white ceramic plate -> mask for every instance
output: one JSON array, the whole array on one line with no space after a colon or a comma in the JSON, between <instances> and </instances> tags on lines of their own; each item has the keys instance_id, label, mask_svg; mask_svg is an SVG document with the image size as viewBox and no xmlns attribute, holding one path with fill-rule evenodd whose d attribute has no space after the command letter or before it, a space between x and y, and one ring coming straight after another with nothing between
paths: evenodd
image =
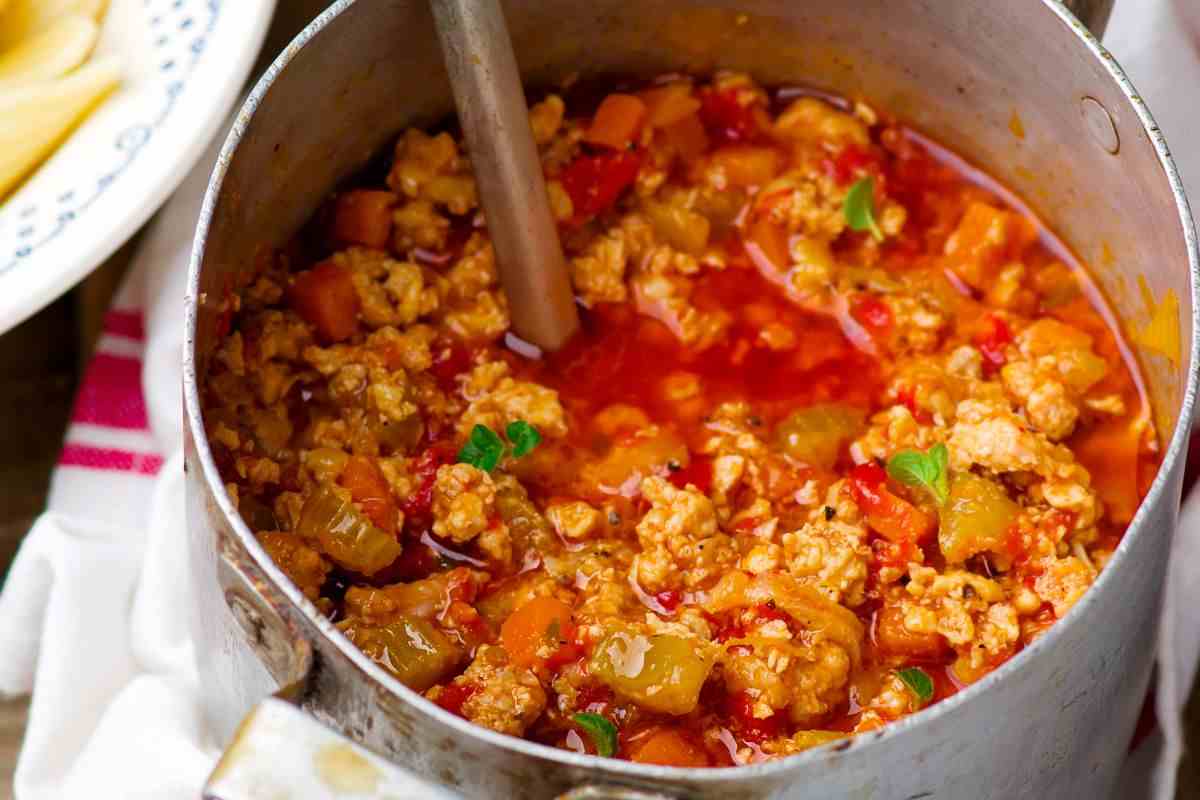
<instances>
[{"instance_id":1,"label":"white ceramic plate","mask_svg":"<svg viewBox=\"0 0 1200 800\"><path fill-rule=\"evenodd\" d=\"M183 179L226 118L256 59L276 0L111 0L95 55L115 54L123 61L124 79L121 87L98 108L27 182L0 204L0 334L8 330L72 287L131 237Z\"/></svg>"}]
</instances>

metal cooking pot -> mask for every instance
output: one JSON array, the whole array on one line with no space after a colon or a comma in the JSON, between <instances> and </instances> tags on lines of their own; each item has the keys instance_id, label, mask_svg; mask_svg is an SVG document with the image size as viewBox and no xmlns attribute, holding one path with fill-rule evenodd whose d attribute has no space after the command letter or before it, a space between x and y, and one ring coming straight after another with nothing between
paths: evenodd
<instances>
[{"instance_id":1,"label":"metal cooking pot","mask_svg":"<svg viewBox=\"0 0 1200 800\"><path fill-rule=\"evenodd\" d=\"M185 373L189 555L196 587L195 632L210 723L230 747L209 784L210 797L276 796L267 787L291 787L292 797L352 791L379 797L397 763L470 796L675 797L1025 798L1106 797L1124 757L1151 670L1166 561L1175 524L1197 373L1197 253L1193 223L1164 141L1140 98L1088 29L1057 2L997 3L990 0L862 0L834 3L793 0L508 0L505 9L527 86L552 86L567 75L638 74L730 68L748 71L767 85L804 83L842 94L871 97L997 177L1028 201L1088 263L1128 329L1138 331L1153 317L1179 338L1136 336L1165 456L1158 476L1115 555L1087 596L1042 638L971 688L895 725L774 762L736 768L682 770L579 755L480 729L424 700L356 650L277 569L235 512L221 484L204 432L197 390L216 342L216 327L234 272L250 268L260 247L283 244L330 190L408 125L434 123L453 110L429 9L425 0L339 0L286 49L248 98L219 159L200 219L189 279ZM1103 27L1111 1L1079 10L1094 28Z\"/></svg>"}]
</instances>

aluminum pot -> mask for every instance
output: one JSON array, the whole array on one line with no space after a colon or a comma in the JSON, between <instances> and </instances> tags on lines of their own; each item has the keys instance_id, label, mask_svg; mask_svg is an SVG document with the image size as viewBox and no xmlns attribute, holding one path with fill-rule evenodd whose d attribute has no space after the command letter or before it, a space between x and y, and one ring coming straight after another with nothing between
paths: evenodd
<instances>
[{"instance_id":1,"label":"aluminum pot","mask_svg":"<svg viewBox=\"0 0 1200 800\"><path fill-rule=\"evenodd\" d=\"M792 0L507 0L506 13L527 86L552 86L566 76L740 69L768 84L806 84L879 102L1014 188L1090 265L1128 331L1154 324L1179 336L1133 336L1148 382L1164 456L1159 474L1123 541L1091 591L1048 634L966 691L897 724L779 761L737 768L688 770L582 756L476 728L403 686L352 646L277 569L235 512L221 484L204 432L198 396L234 271L249 269L259 248L283 244L338 181L357 169L405 126L435 122L453 110L428 6L423 0L338 0L286 49L247 99L216 166L199 225L190 273L185 368L188 537L196 602L194 624L209 720L229 748L207 791L211 797L269 797L268 786L303 797L357 790L356 796L383 796L396 763L469 796L682 797L1005 798L1107 797L1111 790L1149 681L1168 549L1175 523L1197 372L1197 252L1192 220L1166 145L1139 96L1089 31L1058 2L996 3L989 0L858 0L838 3ZM1094 26L1103 27L1111 1L1078 10Z\"/></svg>"}]
</instances>

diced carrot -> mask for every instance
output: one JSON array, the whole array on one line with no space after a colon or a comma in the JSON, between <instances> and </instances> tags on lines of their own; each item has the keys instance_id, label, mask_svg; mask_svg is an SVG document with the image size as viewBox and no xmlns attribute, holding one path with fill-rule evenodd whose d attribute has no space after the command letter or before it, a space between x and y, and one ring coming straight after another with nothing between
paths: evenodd
<instances>
[{"instance_id":1,"label":"diced carrot","mask_svg":"<svg viewBox=\"0 0 1200 800\"><path fill-rule=\"evenodd\" d=\"M889 654L921 659L929 659L940 658L948 653L947 641L939 633L917 633L910 631L905 627L903 610L897 606L885 606L875 616L873 629L874 641L877 647Z\"/></svg>"},{"instance_id":2,"label":"diced carrot","mask_svg":"<svg viewBox=\"0 0 1200 800\"><path fill-rule=\"evenodd\" d=\"M886 485L886 474L882 468L872 462L855 467L850 476L850 487L856 501L866 514L868 526L890 541L922 541L934 531L934 519L904 499L891 492Z\"/></svg>"},{"instance_id":3,"label":"diced carrot","mask_svg":"<svg viewBox=\"0 0 1200 800\"><path fill-rule=\"evenodd\" d=\"M647 109L645 124L650 128L663 128L679 122L686 117L693 115L700 109L701 103L692 93L691 86L685 83L677 83L645 90L640 95Z\"/></svg>"},{"instance_id":4,"label":"diced carrot","mask_svg":"<svg viewBox=\"0 0 1200 800\"><path fill-rule=\"evenodd\" d=\"M714 152L711 157L713 166L722 169L729 184L743 187L762 186L774 179L780 167L781 157L779 152L773 148L742 145L724 147Z\"/></svg>"},{"instance_id":5,"label":"diced carrot","mask_svg":"<svg viewBox=\"0 0 1200 800\"><path fill-rule=\"evenodd\" d=\"M683 160L691 160L697 158L708 150L709 144L709 138L697 115L693 114L662 127L660 134L666 146L671 147Z\"/></svg>"},{"instance_id":6,"label":"diced carrot","mask_svg":"<svg viewBox=\"0 0 1200 800\"><path fill-rule=\"evenodd\" d=\"M646 115L646 106L641 99L633 95L615 93L607 96L599 106L583 139L590 144L610 147L617 150L624 150L638 138Z\"/></svg>"},{"instance_id":7,"label":"diced carrot","mask_svg":"<svg viewBox=\"0 0 1200 800\"><path fill-rule=\"evenodd\" d=\"M390 239L392 227L392 211L397 198L388 191L354 190L339 195L335 202L332 229L333 237L339 242L345 244L357 244L377 249L384 248Z\"/></svg>"},{"instance_id":8,"label":"diced carrot","mask_svg":"<svg viewBox=\"0 0 1200 800\"><path fill-rule=\"evenodd\" d=\"M514 663L526 667L553 662L562 663L561 655L575 647L573 640L575 629L572 619L572 610L566 603L551 597L536 597L515 610L501 625L500 641Z\"/></svg>"},{"instance_id":9,"label":"diced carrot","mask_svg":"<svg viewBox=\"0 0 1200 800\"><path fill-rule=\"evenodd\" d=\"M681 767L707 767L710 763L707 754L675 728L662 727L645 739L637 744L631 755L631 760L638 763L653 764Z\"/></svg>"},{"instance_id":10,"label":"diced carrot","mask_svg":"<svg viewBox=\"0 0 1200 800\"><path fill-rule=\"evenodd\" d=\"M288 297L291 307L303 318L315 327L319 335L327 341L336 342L349 338L358 329L357 317L360 305L349 271L332 262L322 262L312 269L297 275L288 291Z\"/></svg>"},{"instance_id":11,"label":"diced carrot","mask_svg":"<svg viewBox=\"0 0 1200 800\"><path fill-rule=\"evenodd\" d=\"M397 529L397 505L392 495L390 486L375 460L366 456L354 456L349 459L339 477L340 484L350 491L352 499L359 504L375 525L386 532L394 534Z\"/></svg>"}]
</instances>

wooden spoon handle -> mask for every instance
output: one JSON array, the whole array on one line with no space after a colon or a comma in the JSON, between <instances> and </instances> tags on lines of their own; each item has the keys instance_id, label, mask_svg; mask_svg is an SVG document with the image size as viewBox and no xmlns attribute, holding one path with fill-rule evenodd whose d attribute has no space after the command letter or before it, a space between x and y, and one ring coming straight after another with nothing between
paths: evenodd
<instances>
[{"instance_id":1,"label":"wooden spoon handle","mask_svg":"<svg viewBox=\"0 0 1200 800\"><path fill-rule=\"evenodd\" d=\"M527 107L512 46L499 0L430 0L464 135L469 151L497 261L501 283L507 295L513 332L546 351L558 350L578 328L579 324L567 268L549 205L540 162L528 118Z\"/></svg>"}]
</instances>

